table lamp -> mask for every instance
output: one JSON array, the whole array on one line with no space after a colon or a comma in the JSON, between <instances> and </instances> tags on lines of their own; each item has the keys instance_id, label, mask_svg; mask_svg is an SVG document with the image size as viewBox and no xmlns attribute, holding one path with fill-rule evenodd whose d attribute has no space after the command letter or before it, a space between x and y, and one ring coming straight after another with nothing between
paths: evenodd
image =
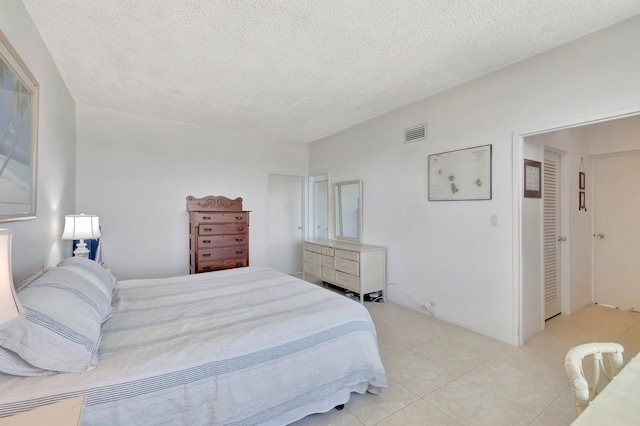
<instances>
[{"instance_id":1,"label":"table lamp","mask_svg":"<svg viewBox=\"0 0 640 426\"><path fill-rule=\"evenodd\" d=\"M81 257L88 257L89 251L85 242L84 239L95 239L101 237L99 222L99 216L95 215L89 215L82 214L78 215L65 215L65 225L62 237L63 240L79 240L74 251L74 256Z\"/></svg>"},{"instance_id":2,"label":"table lamp","mask_svg":"<svg viewBox=\"0 0 640 426\"><path fill-rule=\"evenodd\" d=\"M25 312L19 301L16 294L12 276L11 248L12 238L12 233L11 229L1 228L0 231L0 327L4 324L21 316Z\"/></svg>"}]
</instances>

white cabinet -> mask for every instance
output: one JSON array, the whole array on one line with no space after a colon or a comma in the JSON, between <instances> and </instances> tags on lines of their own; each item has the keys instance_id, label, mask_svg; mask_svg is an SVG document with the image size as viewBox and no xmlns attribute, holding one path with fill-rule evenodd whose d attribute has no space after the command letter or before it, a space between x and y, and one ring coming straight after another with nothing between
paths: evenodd
<instances>
[{"instance_id":1,"label":"white cabinet","mask_svg":"<svg viewBox=\"0 0 640 426\"><path fill-rule=\"evenodd\" d=\"M382 247L355 243L351 243L334 240L306 240L303 245L303 257L304 261L303 276L310 279L316 278L326 282L359 294L362 303L365 295L379 290L382 296L385 297L386 271L386 250Z\"/></svg>"}]
</instances>

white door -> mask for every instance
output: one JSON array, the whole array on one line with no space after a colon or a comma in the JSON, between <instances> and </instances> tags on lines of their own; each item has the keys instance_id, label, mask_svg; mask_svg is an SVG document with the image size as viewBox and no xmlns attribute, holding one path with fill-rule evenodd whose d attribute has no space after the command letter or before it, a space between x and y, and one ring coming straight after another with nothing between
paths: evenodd
<instances>
[{"instance_id":1,"label":"white door","mask_svg":"<svg viewBox=\"0 0 640 426\"><path fill-rule=\"evenodd\" d=\"M560 287L561 265L561 245L565 239L561 231L561 218L560 169L560 154L544 150L543 191L544 213L543 217L544 225L544 288L545 310L545 320L561 313L561 294Z\"/></svg>"},{"instance_id":2,"label":"white door","mask_svg":"<svg viewBox=\"0 0 640 426\"><path fill-rule=\"evenodd\" d=\"M275 269L288 274L302 274L303 211L303 202L304 180L302 176L270 174L268 178L268 195L267 242L267 252L268 266Z\"/></svg>"},{"instance_id":3,"label":"white door","mask_svg":"<svg viewBox=\"0 0 640 426\"><path fill-rule=\"evenodd\" d=\"M594 165L594 247L595 299L597 303L627 309L640 310L640 192L638 188L640 181L640 153L634 153L625 155L595 158Z\"/></svg>"}]
</instances>

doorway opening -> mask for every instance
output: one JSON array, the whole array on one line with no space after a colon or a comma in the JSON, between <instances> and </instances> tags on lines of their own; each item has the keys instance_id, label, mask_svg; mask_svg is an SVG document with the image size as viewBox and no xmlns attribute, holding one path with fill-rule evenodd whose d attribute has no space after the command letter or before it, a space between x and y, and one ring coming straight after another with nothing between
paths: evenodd
<instances>
[{"instance_id":1,"label":"doorway opening","mask_svg":"<svg viewBox=\"0 0 640 426\"><path fill-rule=\"evenodd\" d=\"M309 177L309 229L308 238L315 240L325 240L329 239L329 173Z\"/></svg>"},{"instance_id":2,"label":"doorway opening","mask_svg":"<svg viewBox=\"0 0 640 426\"><path fill-rule=\"evenodd\" d=\"M591 159L598 155L640 149L640 141L635 138L628 137L630 128L636 126L635 135L640 131L640 110L631 110L615 115L604 115L580 121L569 122L539 130L514 133L512 167L514 207L513 235L514 239L514 316L513 341L521 347L527 338L545 328L545 299L543 282L544 272L544 249L543 202L531 206L530 199L523 198L524 176L524 158L542 161L545 146L561 152L566 152L566 164L562 169L567 183L561 187L561 201L567 208L566 218L562 223L566 230L566 270L561 271L561 313L568 314L595 301L594 297L593 208L593 178ZM579 189L579 179L580 161L583 157L586 167L586 189ZM579 210L581 198L586 200L587 211Z\"/></svg>"}]
</instances>

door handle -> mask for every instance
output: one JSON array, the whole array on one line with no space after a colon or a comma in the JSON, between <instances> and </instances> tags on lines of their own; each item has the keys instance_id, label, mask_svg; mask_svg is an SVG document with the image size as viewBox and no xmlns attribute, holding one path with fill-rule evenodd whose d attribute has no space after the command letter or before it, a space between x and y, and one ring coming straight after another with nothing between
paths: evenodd
<instances>
[{"instance_id":1,"label":"door handle","mask_svg":"<svg viewBox=\"0 0 640 426\"><path fill-rule=\"evenodd\" d=\"M605 238L605 234L601 233L598 233L597 235L596 233L596 237L599 239L603 239Z\"/></svg>"},{"instance_id":2,"label":"door handle","mask_svg":"<svg viewBox=\"0 0 640 426\"><path fill-rule=\"evenodd\" d=\"M558 239L559 242L563 242L567 240L567 237L559 236Z\"/></svg>"}]
</instances>

